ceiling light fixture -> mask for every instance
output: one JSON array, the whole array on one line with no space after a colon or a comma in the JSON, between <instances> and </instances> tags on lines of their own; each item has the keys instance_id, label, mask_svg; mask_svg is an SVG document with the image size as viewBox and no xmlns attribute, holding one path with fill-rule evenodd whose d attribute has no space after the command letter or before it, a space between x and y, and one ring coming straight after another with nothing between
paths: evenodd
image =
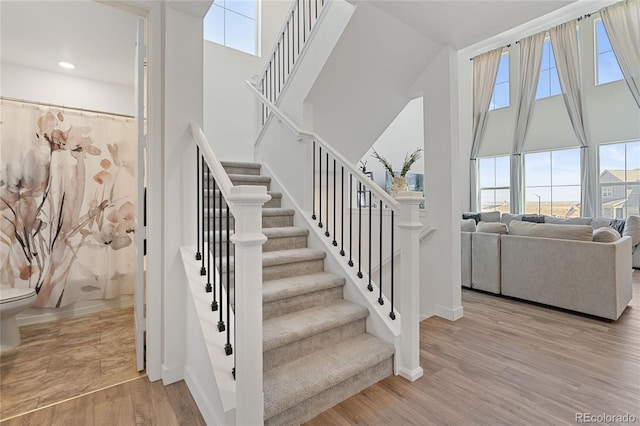
<instances>
[{"instance_id":1,"label":"ceiling light fixture","mask_svg":"<svg viewBox=\"0 0 640 426\"><path fill-rule=\"evenodd\" d=\"M75 67L75 65L71 63L63 61L59 61L61 62L58 62L58 65L66 69L74 69Z\"/></svg>"}]
</instances>

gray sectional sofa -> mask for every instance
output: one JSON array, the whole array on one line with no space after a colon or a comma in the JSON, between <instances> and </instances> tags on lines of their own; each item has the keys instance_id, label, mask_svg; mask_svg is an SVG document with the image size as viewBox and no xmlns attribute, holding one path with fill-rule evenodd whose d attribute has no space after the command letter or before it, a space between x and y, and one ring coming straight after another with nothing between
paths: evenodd
<instances>
[{"instance_id":1,"label":"gray sectional sofa","mask_svg":"<svg viewBox=\"0 0 640 426\"><path fill-rule=\"evenodd\" d=\"M632 298L632 252L640 252L640 245L634 245L632 235L621 236L612 230L585 224L588 218L564 223L535 223L523 222L513 215L503 214L497 222L494 214L478 218L464 220L461 228L462 252L462 286L563 308L612 320L617 320ZM640 223L640 218L632 219L632 227Z\"/></svg>"}]
</instances>

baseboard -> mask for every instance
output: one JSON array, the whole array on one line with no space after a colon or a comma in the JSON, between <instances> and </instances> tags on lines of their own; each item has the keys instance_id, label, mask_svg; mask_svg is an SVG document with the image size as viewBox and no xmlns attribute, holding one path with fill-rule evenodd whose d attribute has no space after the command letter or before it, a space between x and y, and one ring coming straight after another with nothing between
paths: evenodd
<instances>
[{"instance_id":1,"label":"baseboard","mask_svg":"<svg viewBox=\"0 0 640 426\"><path fill-rule=\"evenodd\" d=\"M407 369L402 367L400 367L398 371L399 375L412 382L418 379L424 375L424 370L420 367L418 367L412 370Z\"/></svg>"},{"instance_id":2,"label":"baseboard","mask_svg":"<svg viewBox=\"0 0 640 426\"><path fill-rule=\"evenodd\" d=\"M169 366L163 365L162 368L162 380L164 385L168 385L179 381L184 379L184 365Z\"/></svg>"},{"instance_id":3,"label":"baseboard","mask_svg":"<svg viewBox=\"0 0 640 426\"><path fill-rule=\"evenodd\" d=\"M45 308L43 309L29 308L16 316L18 326L33 324L58 320L71 317L85 315L111 309L129 307L134 305L134 299L133 295L125 295L111 299L106 299L75 302L71 305L61 308Z\"/></svg>"},{"instance_id":4,"label":"baseboard","mask_svg":"<svg viewBox=\"0 0 640 426\"><path fill-rule=\"evenodd\" d=\"M450 308L439 305L436 305L435 315L448 320L453 321L457 320L463 317L463 307L461 306L452 309Z\"/></svg>"}]
</instances>

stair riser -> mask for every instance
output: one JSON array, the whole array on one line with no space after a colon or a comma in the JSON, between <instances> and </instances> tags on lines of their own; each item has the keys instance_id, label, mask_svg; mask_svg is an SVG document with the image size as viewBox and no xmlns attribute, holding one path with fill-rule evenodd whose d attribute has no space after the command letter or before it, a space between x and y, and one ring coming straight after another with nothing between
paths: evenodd
<instances>
[{"instance_id":1,"label":"stair riser","mask_svg":"<svg viewBox=\"0 0 640 426\"><path fill-rule=\"evenodd\" d=\"M265 208L281 208L281 197L272 196L273 197L262 206ZM217 195L215 196L216 210L216 215L219 207L219 199ZM223 196L222 201L222 207L225 211L227 204ZM207 199L205 196L204 202L204 206L208 205L207 204ZM210 202L210 206L213 207L213 197Z\"/></svg>"},{"instance_id":2,"label":"stair riser","mask_svg":"<svg viewBox=\"0 0 640 426\"><path fill-rule=\"evenodd\" d=\"M303 248L307 247L307 236L293 236L295 237L272 238L267 240L267 241L263 246L263 252L267 252L299 248Z\"/></svg>"},{"instance_id":3,"label":"stair riser","mask_svg":"<svg viewBox=\"0 0 640 426\"><path fill-rule=\"evenodd\" d=\"M257 181L250 179L245 179L234 177L230 179L232 180L231 181L234 186L242 185L257 186L265 186L268 192L270 189L270 183L267 181ZM214 187L213 186L213 179L211 178L209 182L210 188ZM204 184L206 188L206 181Z\"/></svg>"},{"instance_id":4,"label":"stair riser","mask_svg":"<svg viewBox=\"0 0 640 426\"><path fill-rule=\"evenodd\" d=\"M263 320L267 320L279 316L288 314L332 302L332 301L341 300L343 296L343 291L342 286L327 289L275 301L271 302L267 302L263 304Z\"/></svg>"},{"instance_id":5,"label":"stair riser","mask_svg":"<svg viewBox=\"0 0 640 426\"><path fill-rule=\"evenodd\" d=\"M225 166L223 167L227 174L236 174L253 175L255 176L260 175L260 168L250 168L234 166Z\"/></svg>"},{"instance_id":6,"label":"stair riser","mask_svg":"<svg viewBox=\"0 0 640 426\"><path fill-rule=\"evenodd\" d=\"M263 281L266 281L304 275L324 271L324 262L322 258L318 260L313 260L270 266L263 266ZM232 282L234 278L234 273L232 270L230 278ZM226 280L226 272L223 272L223 279Z\"/></svg>"},{"instance_id":7,"label":"stair riser","mask_svg":"<svg viewBox=\"0 0 640 426\"><path fill-rule=\"evenodd\" d=\"M292 407L265 420L265 426L301 424L311 419L353 395L380 381L393 374L393 356L374 366L332 387Z\"/></svg>"},{"instance_id":8,"label":"stair riser","mask_svg":"<svg viewBox=\"0 0 640 426\"><path fill-rule=\"evenodd\" d=\"M293 215L282 215L280 216L262 216L262 227L265 228L280 227L293 226ZM227 227L226 217L222 217L222 228L225 233L226 231L226 225ZM215 217L215 225L214 229L217 230L219 229L219 217ZM231 218L230 225L230 229L233 230L235 225L235 222L234 218ZM204 226L205 231L209 230L209 225L207 221L205 221Z\"/></svg>"},{"instance_id":9,"label":"stair riser","mask_svg":"<svg viewBox=\"0 0 640 426\"><path fill-rule=\"evenodd\" d=\"M345 340L363 333L366 331L366 327L365 318L363 318L308 337L274 349L267 351L263 354L263 364L265 370L270 369L326 348L339 344Z\"/></svg>"}]
</instances>

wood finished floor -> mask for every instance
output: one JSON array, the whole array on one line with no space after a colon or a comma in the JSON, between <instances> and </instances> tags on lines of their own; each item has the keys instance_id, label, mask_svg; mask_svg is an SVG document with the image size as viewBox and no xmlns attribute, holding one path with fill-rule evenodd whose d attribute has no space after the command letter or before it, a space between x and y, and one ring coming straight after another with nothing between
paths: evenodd
<instances>
[{"instance_id":1,"label":"wood finished floor","mask_svg":"<svg viewBox=\"0 0 640 426\"><path fill-rule=\"evenodd\" d=\"M0 419L4 419L132 379L144 375L136 371L134 319L133 307L115 309L54 321L24 326L20 328L22 344L18 347L0 354Z\"/></svg>"},{"instance_id":2,"label":"wood finished floor","mask_svg":"<svg viewBox=\"0 0 640 426\"><path fill-rule=\"evenodd\" d=\"M615 415L629 413L640 423L640 270L634 272L634 300L617 322L609 322L467 290L463 291L464 318L454 322L432 317L421 324L421 363L425 376L412 383L398 377L390 377L352 397L308 422L306 426L346 425L576 425L575 415L580 412Z\"/></svg>"}]
</instances>

